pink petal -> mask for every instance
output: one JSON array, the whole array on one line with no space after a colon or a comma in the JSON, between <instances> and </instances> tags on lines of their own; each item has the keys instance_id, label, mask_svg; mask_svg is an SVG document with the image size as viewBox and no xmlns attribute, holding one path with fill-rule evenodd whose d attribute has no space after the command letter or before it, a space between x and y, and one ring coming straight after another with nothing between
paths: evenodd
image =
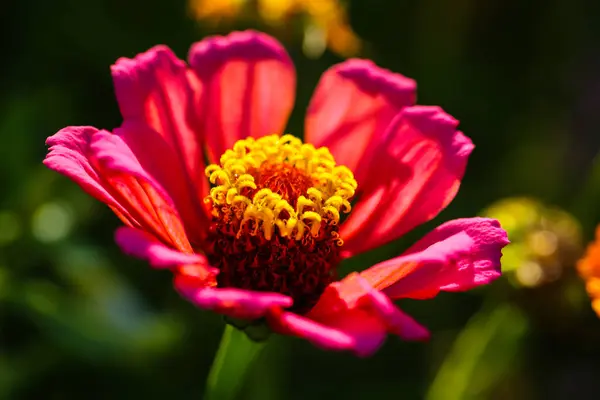
<instances>
[{"instance_id":1,"label":"pink petal","mask_svg":"<svg viewBox=\"0 0 600 400\"><path fill-rule=\"evenodd\" d=\"M169 144L165 141L163 137L144 123L136 120L130 120L124 122L120 128L115 129L114 134L121 139L140 165L169 195L173 200L175 207L181 216L190 240L199 246L202 242L209 225L208 212L205 208L200 193L196 193L195 189L191 188L185 172L179 162L180 157ZM200 181L206 181L205 177L201 177Z\"/></svg>"},{"instance_id":2,"label":"pink petal","mask_svg":"<svg viewBox=\"0 0 600 400\"><path fill-rule=\"evenodd\" d=\"M354 338L350 335L340 330L326 326L320 323L291 312L281 311L274 310L267 315L269 326L277 332L282 334L295 336L306 339L316 346L328 350L352 350L356 347Z\"/></svg>"},{"instance_id":3,"label":"pink petal","mask_svg":"<svg viewBox=\"0 0 600 400\"><path fill-rule=\"evenodd\" d=\"M429 336L428 331L393 305L387 296L370 287L357 273L341 281L329 286L317 304L307 316L301 316L290 312L273 309L267 316L270 327L278 333L304 338L319 347L328 350L349 350L361 357L369 356L376 352L384 342L388 333L395 334L406 340L426 340Z\"/></svg>"},{"instance_id":4,"label":"pink petal","mask_svg":"<svg viewBox=\"0 0 600 400\"><path fill-rule=\"evenodd\" d=\"M438 107L422 106L406 107L392 122L386 133L377 145L376 156L377 163L370 164L368 178L364 184L358 201L348 219L341 227L341 235L345 242L344 251L346 257L366 251L396 239L416 226L430 220L449 204L457 192L465 169L468 157L473 148L473 142L456 129L458 122Z\"/></svg>"},{"instance_id":5,"label":"pink petal","mask_svg":"<svg viewBox=\"0 0 600 400\"><path fill-rule=\"evenodd\" d=\"M216 286L216 277L219 271L215 268L209 266L207 260L203 255L197 254L182 253L162 244L153 236L146 232L136 229L127 227L123 227L116 230L115 239L117 243L126 254L143 259L148 260L151 266L158 268L170 268L175 274L175 286L182 292L187 292L196 291L201 288L212 287Z\"/></svg>"},{"instance_id":6,"label":"pink petal","mask_svg":"<svg viewBox=\"0 0 600 400\"><path fill-rule=\"evenodd\" d=\"M114 195L118 197L119 201L135 218L138 224L133 226L152 234L163 242L183 252L192 253L192 249L178 213L170 196L164 189L140 164L138 160L131 150L119 136L106 131L99 131L93 136L90 145L91 160L96 169L102 171L102 177L110 186Z\"/></svg>"},{"instance_id":7,"label":"pink petal","mask_svg":"<svg viewBox=\"0 0 600 400\"><path fill-rule=\"evenodd\" d=\"M318 147L327 146L334 156L338 164L348 166L354 173L360 187L368 178L369 166L377 146L392 119L405 107L414 104L416 87L414 80L378 67L368 60L351 59L333 67L324 73L311 100L306 119L305 140Z\"/></svg>"},{"instance_id":8,"label":"pink petal","mask_svg":"<svg viewBox=\"0 0 600 400\"><path fill-rule=\"evenodd\" d=\"M391 298L431 298L441 291L464 291L490 282L501 276L500 261L502 254L501 250L508 242L507 235L496 220L484 218L450 220L427 235L401 256L378 264L359 274L373 287L385 293Z\"/></svg>"},{"instance_id":9,"label":"pink petal","mask_svg":"<svg viewBox=\"0 0 600 400\"><path fill-rule=\"evenodd\" d=\"M430 332L396 307L387 296L373 288L370 283L355 272L339 282L331 284L322 295L319 301L306 317L317 323L341 332L353 339L351 348L358 356L367 356L373 354L383 343L388 333L395 334L406 340L427 340ZM304 337L311 340L309 334L303 333Z\"/></svg>"},{"instance_id":10,"label":"pink petal","mask_svg":"<svg viewBox=\"0 0 600 400\"><path fill-rule=\"evenodd\" d=\"M194 105L195 88L190 79L188 68L182 60L178 59L167 46L156 46L146 52L138 55L134 59L120 58L111 68L118 103L124 120L137 120L145 123L162 137L167 145L176 153L182 168L186 172L190 184L204 182L204 161L201 137L189 125L189 114L195 112Z\"/></svg>"},{"instance_id":11,"label":"pink petal","mask_svg":"<svg viewBox=\"0 0 600 400\"><path fill-rule=\"evenodd\" d=\"M207 38L192 46L189 56L189 61L198 79L201 92L196 105L197 119L196 123L206 139L209 157L213 161L217 160L225 150L231 148L236 141L250 136L256 137L283 132L293 105L295 93L295 72L293 64L285 50L275 39L267 35L252 31L230 33L226 36L216 36Z\"/></svg>"},{"instance_id":12,"label":"pink petal","mask_svg":"<svg viewBox=\"0 0 600 400\"><path fill-rule=\"evenodd\" d=\"M359 302L362 306L375 312L380 319L384 322L389 332L397 335L405 340L416 341L428 340L430 335L428 330L417 322L411 317L403 312L395 306L387 295L374 289L369 286L368 292L368 296L364 296ZM368 285L365 279L363 285Z\"/></svg>"},{"instance_id":13,"label":"pink petal","mask_svg":"<svg viewBox=\"0 0 600 400\"><path fill-rule=\"evenodd\" d=\"M320 323L326 326L338 330L349 336L353 339L353 346L351 350L359 357L365 357L373 355L384 343L388 332L384 321L378 315L363 308L356 308L339 314L330 316L330 318Z\"/></svg>"},{"instance_id":14,"label":"pink petal","mask_svg":"<svg viewBox=\"0 0 600 400\"><path fill-rule=\"evenodd\" d=\"M201 232L208 219L202 200L208 193L208 182L204 174L204 156L201 137L189 126L190 114L194 112L194 86L185 63L177 58L167 46L157 46L131 59L121 57L111 68L117 98L124 120L122 136L146 168L154 166L152 174L156 177L160 171L171 179L161 179L161 183L173 194L189 232ZM167 186L167 181L177 181L175 192L172 184ZM144 162L142 158L149 160Z\"/></svg>"},{"instance_id":15,"label":"pink petal","mask_svg":"<svg viewBox=\"0 0 600 400\"><path fill-rule=\"evenodd\" d=\"M117 243L126 254L149 261L150 265L156 268L168 268L191 264L199 264L204 266L208 269L208 263L205 257L199 254L195 254L183 253L166 246L158 241L158 240L148 233L135 228L125 227L120 227L115 234L115 239ZM212 272L216 274L217 270L213 268Z\"/></svg>"},{"instance_id":16,"label":"pink petal","mask_svg":"<svg viewBox=\"0 0 600 400\"><path fill-rule=\"evenodd\" d=\"M179 288L181 295L200 308L217 312L234 318L249 319L256 319L265 316L270 309L284 307L289 307L293 304L293 300L289 297L278 293L262 292L252 291L234 288L200 288L192 291L189 287Z\"/></svg>"},{"instance_id":17,"label":"pink petal","mask_svg":"<svg viewBox=\"0 0 600 400\"><path fill-rule=\"evenodd\" d=\"M111 207L126 224L133 226L140 225L116 197L111 185L102 177L102 173L90 163L90 144L94 136L100 132L95 128L87 126L71 126L63 129L47 139L46 143L49 147L49 152L43 163L49 168L67 176L79 185L89 194Z\"/></svg>"}]
</instances>

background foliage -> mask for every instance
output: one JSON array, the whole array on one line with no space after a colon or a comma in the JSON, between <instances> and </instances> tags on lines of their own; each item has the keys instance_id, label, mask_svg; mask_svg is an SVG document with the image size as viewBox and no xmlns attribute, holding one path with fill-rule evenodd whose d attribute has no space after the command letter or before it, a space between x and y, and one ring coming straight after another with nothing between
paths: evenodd
<instances>
[{"instance_id":1,"label":"background foliage","mask_svg":"<svg viewBox=\"0 0 600 400\"><path fill-rule=\"evenodd\" d=\"M342 58L327 50L316 60L302 53L302 27L292 23L276 30L252 18L225 25L193 21L188 5L183 0L55 0L5 1L0 12L1 74L0 109L0 293L0 399L199 398L223 325L219 316L197 310L172 291L168 272L150 271L145 264L122 255L112 240L118 221L105 206L85 195L75 184L40 165L46 151L44 139L66 125L118 126L120 120L108 68L120 56L130 57L160 42L169 45L184 59L190 44L211 33L252 26L277 33L293 56L299 75L298 100L288 131L300 133L303 113L321 72ZM345 272L397 254L430 228L453 217L479 215L495 200L515 196L535 197L542 203L567 210L579 220L584 241L589 241L600 218L600 170L593 162L600 145L600 3L580 0L356 0L348 2L351 26L364 43L360 55L417 80L419 104L438 104L461 121L461 128L477 144L457 199L438 218L392 244L343 266ZM568 258L559 251L536 260L538 275L548 273L547 265L561 268L548 279L528 280L507 277L490 287L466 294L443 295L429 302L404 302L401 306L433 330L430 344L404 343L392 337L375 357L362 360L347 354L322 352L303 341L273 336L246 385L246 399L326 399L334 396L349 399L535 399L594 398L600 387L600 324L572 267L582 247L576 228L565 238L556 233L560 245L568 241ZM504 262L508 272L531 264L531 257L520 253ZM510 232L514 244L528 247L527 225L524 232ZM511 209L498 211L514 225L523 219ZM550 219L527 211L547 231Z\"/></svg>"}]
</instances>

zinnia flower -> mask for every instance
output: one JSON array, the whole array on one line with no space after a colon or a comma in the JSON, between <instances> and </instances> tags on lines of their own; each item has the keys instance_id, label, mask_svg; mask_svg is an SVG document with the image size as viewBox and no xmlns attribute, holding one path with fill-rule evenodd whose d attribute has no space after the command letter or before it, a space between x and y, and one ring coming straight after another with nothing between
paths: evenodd
<instances>
[{"instance_id":1,"label":"zinnia flower","mask_svg":"<svg viewBox=\"0 0 600 400\"><path fill-rule=\"evenodd\" d=\"M585 255L577 262L577 270L585 282L587 292L592 300L591 305L596 313L600 318L600 224L596 230L596 240L588 245Z\"/></svg>"},{"instance_id":2,"label":"zinnia flower","mask_svg":"<svg viewBox=\"0 0 600 400\"><path fill-rule=\"evenodd\" d=\"M116 232L116 242L126 253L148 260L153 267L172 269L177 290L197 306L237 319L266 321L274 332L302 337L323 348L354 351L358 355L371 355L391 332L407 340L423 340L429 337L428 331L391 302L401 298L428 299L443 291L464 291L499 278L501 250L509 241L496 220L481 218L451 220L431 232L401 255L336 282L339 261L387 243L436 216L455 197L473 144L456 129L458 122L438 107L414 106L416 85L413 80L378 67L366 60L348 60L324 72L306 114L304 143L289 134L281 136L293 106L296 82L293 64L283 47L273 37L250 31L205 39L190 48L189 67L164 46L158 46L132 59L120 58L112 68L116 96L124 121L113 133L91 127L66 127L47 140L50 150L44 164L76 181L87 192L108 205L126 225Z\"/></svg>"}]
</instances>

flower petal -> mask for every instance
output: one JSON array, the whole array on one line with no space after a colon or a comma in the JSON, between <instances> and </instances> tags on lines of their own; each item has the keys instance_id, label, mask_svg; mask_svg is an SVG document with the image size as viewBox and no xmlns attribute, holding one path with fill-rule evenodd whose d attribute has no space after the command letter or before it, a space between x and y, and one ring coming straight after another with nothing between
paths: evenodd
<instances>
[{"instance_id":1,"label":"flower petal","mask_svg":"<svg viewBox=\"0 0 600 400\"><path fill-rule=\"evenodd\" d=\"M138 160L131 150L119 136L106 131L99 131L93 137L90 144L91 160L96 169L100 170L102 176L110 186L114 195L118 197L119 201L135 218L138 224L134 226L152 234L166 244L172 245L176 249L188 253L193 252L178 213L171 198L164 189L140 164Z\"/></svg>"},{"instance_id":2,"label":"flower petal","mask_svg":"<svg viewBox=\"0 0 600 400\"><path fill-rule=\"evenodd\" d=\"M273 309L267 316L267 320L271 328L276 332L281 334L290 335L306 339L318 347L328 350L351 350L355 348L355 341L352 336L338 329L329 327L305 317L289 312L278 309Z\"/></svg>"},{"instance_id":3,"label":"flower petal","mask_svg":"<svg viewBox=\"0 0 600 400\"><path fill-rule=\"evenodd\" d=\"M123 222L132 226L140 225L116 197L111 185L102 177L102 173L90 162L90 144L94 135L101 131L93 127L85 126L71 126L63 129L47 139L46 143L49 147L49 152L43 162L47 167L68 177L78 184L89 194L111 207Z\"/></svg>"},{"instance_id":4,"label":"flower petal","mask_svg":"<svg viewBox=\"0 0 600 400\"><path fill-rule=\"evenodd\" d=\"M368 60L352 59L332 67L324 73L311 100L306 117L305 141L313 144L317 147L328 146L339 165L345 165L353 171L360 187L365 181L376 146L392 119L405 107L414 104L416 87L414 80L378 67Z\"/></svg>"},{"instance_id":5,"label":"flower petal","mask_svg":"<svg viewBox=\"0 0 600 400\"><path fill-rule=\"evenodd\" d=\"M158 240L148 233L135 228L125 227L120 227L115 234L115 240L117 243L126 254L149 261L150 265L156 268L169 268L192 264L200 264L208 268L208 263L205 257L199 254L195 254L183 253L166 246L158 241ZM216 269L212 269L212 273L216 273Z\"/></svg>"},{"instance_id":6,"label":"flower petal","mask_svg":"<svg viewBox=\"0 0 600 400\"><path fill-rule=\"evenodd\" d=\"M385 294L379 292L370 286L366 280L355 273L342 280L329 286L317 304L305 317L278 309L273 309L266 315L269 326L278 333L304 338L319 347L329 350L349 350L361 357L369 356L376 352L384 342L388 333L395 334L406 340L427 340L430 332L396 307Z\"/></svg>"},{"instance_id":7,"label":"flower petal","mask_svg":"<svg viewBox=\"0 0 600 400\"><path fill-rule=\"evenodd\" d=\"M391 298L415 298L422 299L434 297L441 291L464 291L490 282L501 276L500 261L502 254L501 249L509 243L506 233L496 220L484 218L455 219L442 225L427 235L413 246L403 255L376 265L360 273L360 274L370 285L386 294Z\"/></svg>"},{"instance_id":8,"label":"flower petal","mask_svg":"<svg viewBox=\"0 0 600 400\"><path fill-rule=\"evenodd\" d=\"M215 36L204 39L191 47L189 61L200 83L201 94L196 105L197 123L206 141L209 157L214 162L239 139L283 132L293 105L295 93L295 72L293 64L285 50L275 39L267 35L252 31L230 33L226 36Z\"/></svg>"},{"instance_id":9,"label":"flower petal","mask_svg":"<svg viewBox=\"0 0 600 400\"><path fill-rule=\"evenodd\" d=\"M136 120L124 121L122 126L113 131L122 140L135 156L141 167L169 193L184 223L189 239L197 245L201 245L209 225L208 211L205 207L200 194L190 187L186 174L179 162L180 158L171 146L165 141L163 137L144 123ZM207 182L206 177L200 179Z\"/></svg>"},{"instance_id":10,"label":"flower petal","mask_svg":"<svg viewBox=\"0 0 600 400\"><path fill-rule=\"evenodd\" d=\"M376 152L377 163L370 164L368 177L350 216L341 227L341 235L345 243L343 254L347 257L377 247L395 239L416 226L431 219L447 206L457 193L466 165L468 157L473 148L473 142L456 129L458 122L438 107L424 106L406 107L391 123L385 135L379 143Z\"/></svg>"},{"instance_id":11,"label":"flower petal","mask_svg":"<svg viewBox=\"0 0 600 400\"><path fill-rule=\"evenodd\" d=\"M219 271L215 268L208 265L208 261L203 255L197 254L182 253L167 246L158 241L155 237L148 233L135 228L121 227L115 232L115 239L117 243L126 254L143 259L148 260L151 266L158 268L169 268L174 272L175 276L174 281L175 285L180 292L189 292L198 290L199 288L212 287L216 286L216 277Z\"/></svg>"},{"instance_id":12,"label":"flower petal","mask_svg":"<svg viewBox=\"0 0 600 400\"><path fill-rule=\"evenodd\" d=\"M234 318L249 319L256 319L265 316L270 309L284 307L289 307L293 304L293 300L289 297L278 293L252 291L234 288L199 288L193 291L188 287L177 287L182 295L194 304L200 308L217 312Z\"/></svg>"},{"instance_id":13,"label":"flower petal","mask_svg":"<svg viewBox=\"0 0 600 400\"><path fill-rule=\"evenodd\" d=\"M184 62L178 59L167 46L156 46L132 59L120 58L111 68L117 98L124 121L122 128L114 132L121 135L147 170L154 165L152 175L158 179L160 171L167 179L160 179L161 183L173 196L185 222L189 232L202 232L208 221L207 213L201 200L208 194L208 182L204 174L204 155L202 147L202 138L191 127L189 114L194 112L194 88L190 72ZM176 191L166 183L172 183L177 186ZM146 164L142 158L150 160Z\"/></svg>"},{"instance_id":14,"label":"flower petal","mask_svg":"<svg viewBox=\"0 0 600 400\"><path fill-rule=\"evenodd\" d=\"M388 332L393 333L405 340L416 341L428 340L430 336L429 331L417 322L411 317L403 312L397 307L393 303L387 295L369 286L368 292L368 296L364 296L358 303L376 313L381 320L385 322ZM368 285L365 279L363 285L364 286Z\"/></svg>"},{"instance_id":15,"label":"flower petal","mask_svg":"<svg viewBox=\"0 0 600 400\"><path fill-rule=\"evenodd\" d=\"M352 350L359 356L367 356L373 354L383 343L388 333L395 334L406 340L427 340L430 332L396 307L386 295L373 288L366 279L362 278L358 273L352 273L341 281L331 284L325 291L316 305L306 317L324 326L338 330L353 338Z\"/></svg>"},{"instance_id":16,"label":"flower petal","mask_svg":"<svg viewBox=\"0 0 600 400\"><path fill-rule=\"evenodd\" d=\"M189 114L194 112L194 90L187 67L183 61L177 58L167 46L155 46L146 52L138 55L134 59L120 58L111 68L117 100L124 120L138 120L146 124L160 135L176 154L192 186L196 183L205 182L202 143L201 137L189 125Z\"/></svg>"}]
</instances>

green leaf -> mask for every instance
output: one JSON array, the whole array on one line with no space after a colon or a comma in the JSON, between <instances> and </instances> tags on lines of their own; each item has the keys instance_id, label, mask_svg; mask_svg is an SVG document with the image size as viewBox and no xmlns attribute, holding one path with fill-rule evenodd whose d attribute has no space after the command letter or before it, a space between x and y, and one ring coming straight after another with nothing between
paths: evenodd
<instances>
[{"instance_id":1,"label":"green leaf","mask_svg":"<svg viewBox=\"0 0 600 400\"><path fill-rule=\"evenodd\" d=\"M442 364L426 396L426 400L458 400L488 398L485 394L508 374L513 366L512 362L527 331L528 326L526 318L518 308L509 304L502 304L490 309L485 307L474 316L459 334Z\"/></svg>"}]
</instances>

